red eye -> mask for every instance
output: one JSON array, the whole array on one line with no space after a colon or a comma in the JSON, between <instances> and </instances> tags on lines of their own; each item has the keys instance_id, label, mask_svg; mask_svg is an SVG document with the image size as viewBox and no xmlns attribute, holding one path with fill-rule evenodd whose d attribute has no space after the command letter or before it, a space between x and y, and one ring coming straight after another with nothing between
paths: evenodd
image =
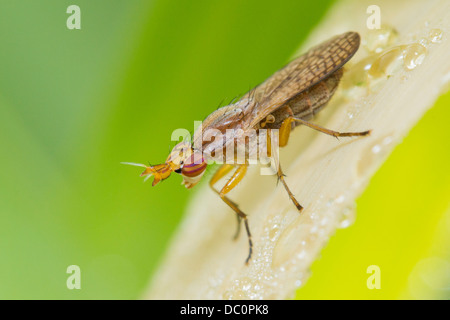
<instances>
[{"instance_id":1,"label":"red eye","mask_svg":"<svg viewBox=\"0 0 450 320\"><path fill-rule=\"evenodd\" d=\"M187 177L195 177L200 175L205 171L207 164L202 155L200 152L195 152L185 161L181 171L182 175L186 176Z\"/></svg>"}]
</instances>

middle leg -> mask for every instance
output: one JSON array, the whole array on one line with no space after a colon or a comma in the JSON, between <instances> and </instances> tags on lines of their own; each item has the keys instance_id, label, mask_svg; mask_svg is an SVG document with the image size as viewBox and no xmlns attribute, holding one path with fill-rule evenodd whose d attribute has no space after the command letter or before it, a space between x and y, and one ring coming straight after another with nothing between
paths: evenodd
<instances>
[{"instance_id":1,"label":"middle leg","mask_svg":"<svg viewBox=\"0 0 450 320\"><path fill-rule=\"evenodd\" d=\"M277 169L277 173L278 181L281 181L283 185L291 200L294 204L300 213L303 209L303 208L290 190L285 180L285 175L282 170L280 164L279 157L278 146L282 147L286 145L290 134L286 134L286 130L292 130L289 122L289 126L285 125L282 125L279 131L279 136L278 143L272 139L272 134L271 129L268 133L267 142L268 148L270 148L270 156L274 161Z\"/></svg>"}]
</instances>

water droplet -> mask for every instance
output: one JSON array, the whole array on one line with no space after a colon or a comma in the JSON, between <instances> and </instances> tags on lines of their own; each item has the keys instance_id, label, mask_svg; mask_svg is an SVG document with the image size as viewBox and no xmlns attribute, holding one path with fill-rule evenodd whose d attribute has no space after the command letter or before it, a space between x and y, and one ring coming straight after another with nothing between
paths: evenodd
<instances>
[{"instance_id":1,"label":"water droplet","mask_svg":"<svg viewBox=\"0 0 450 320\"><path fill-rule=\"evenodd\" d=\"M326 206L330 208L331 207L332 207L334 203L334 199L331 199L327 201Z\"/></svg>"},{"instance_id":2,"label":"water droplet","mask_svg":"<svg viewBox=\"0 0 450 320\"><path fill-rule=\"evenodd\" d=\"M369 52L373 52L378 53L386 48L394 42L398 35L397 31L392 27L384 25L379 29L370 30L367 34L363 41L363 45Z\"/></svg>"},{"instance_id":3,"label":"water droplet","mask_svg":"<svg viewBox=\"0 0 450 320\"><path fill-rule=\"evenodd\" d=\"M282 272L284 268L285 263L289 261L295 257L300 251L304 249L308 246L308 242L305 241L307 238L309 242L309 233L313 225L305 223L299 223L297 222L290 225L285 229L279 238L273 250L272 268L278 269Z\"/></svg>"},{"instance_id":4,"label":"water droplet","mask_svg":"<svg viewBox=\"0 0 450 320\"><path fill-rule=\"evenodd\" d=\"M372 153L376 154L380 152L381 148L381 146L379 145L374 145L371 150L372 152Z\"/></svg>"},{"instance_id":5,"label":"water droplet","mask_svg":"<svg viewBox=\"0 0 450 320\"><path fill-rule=\"evenodd\" d=\"M335 202L339 204L344 202L345 198L345 196L343 195L338 196L335 201Z\"/></svg>"},{"instance_id":6,"label":"water droplet","mask_svg":"<svg viewBox=\"0 0 450 320\"><path fill-rule=\"evenodd\" d=\"M405 50L404 61L404 65L406 70L412 70L422 63L425 57L427 52L426 48L423 45L416 43L406 46Z\"/></svg>"},{"instance_id":7,"label":"water droplet","mask_svg":"<svg viewBox=\"0 0 450 320\"><path fill-rule=\"evenodd\" d=\"M246 299L247 298L246 294L241 290L235 290L236 291L232 294L232 298L233 300L237 300Z\"/></svg>"},{"instance_id":8,"label":"water droplet","mask_svg":"<svg viewBox=\"0 0 450 320\"><path fill-rule=\"evenodd\" d=\"M364 175L366 171L371 169L374 164L379 164L377 160L385 156L390 149L390 148L386 147L391 144L393 140L392 136L388 135L376 140L373 144L369 145L367 149L362 153L360 159L358 163L357 170L359 176Z\"/></svg>"},{"instance_id":9,"label":"water droplet","mask_svg":"<svg viewBox=\"0 0 450 320\"><path fill-rule=\"evenodd\" d=\"M430 39L432 43L440 43L442 38L443 33L442 30L438 29L432 29L429 34L429 39Z\"/></svg>"},{"instance_id":10,"label":"water droplet","mask_svg":"<svg viewBox=\"0 0 450 320\"><path fill-rule=\"evenodd\" d=\"M247 291L251 288L251 284L247 283L245 283L242 288L243 291Z\"/></svg>"},{"instance_id":11,"label":"water droplet","mask_svg":"<svg viewBox=\"0 0 450 320\"><path fill-rule=\"evenodd\" d=\"M271 241L275 241L278 237L280 229L280 226L278 224L274 224L269 231L269 237Z\"/></svg>"},{"instance_id":12,"label":"water droplet","mask_svg":"<svg viewBox=\"0 0 450 320\"><path fill-rule=\"evenodd\" d=\"M403 66L404 52L405 46L401 45L392 48L382 53L376 58L368 71L368 75L373 78L379 78L393 75L396 72L401 69L402 64Z\"/></svg>"},{"instance_id":13,"label":"water droplet","mask_svg":"<svg viewBox=\"0 0 450 320\"><path fill-rule=\"evenodd\" d=\"M393 140L391 136L387 136L383 139L382 143L383 145L387 145L391 143Z\"/></svg>"},{"instance_id":14,"label":"water droplet","mask_svg":"<svg viewBox=\"0 0 450 320\"><path fill-rule=\"evenodd\" d=\"M297 254L297 258L301 260L305 258L307 254L306 250L302 249L304 250L302 250Z\"/></svg>"},{"instance_id":15,"label":"water droplet","mask_svg":"<svg viewBox=\"0 0 450 320\"><path fill-rule=\"evenodd\" d=\"M367 76L367 72L370 68L373 62L377 57L377 55L371 55L359 61L347 69L342 81L341 87L345 90L352 89L352 91L356 87L361 87L367 84L368 81ZM353 95L353 93L349 92L348 95Z\"/></svg>"},{"instance_id":16,"label":"water droplet","mask_svg":"<svg viewBox=\"0 0 450 320\"><path fill-rule=\"evenodd\" d=\"M354 205L350 205L352 206L345 207L342 212L338 226L338 228L346 228L353 224L356 218L356 213Z\"/></svg>"},{"instance_id":17,"label":"water droplet","mask_svg":"<svg viewBox=\"0 0 450 320\"><path fill-rule=\"evenodd\" d=\"M430 41L426 38L422 38L419 40L419 44L425 47L428 47L430 43Z\"/></svg>"}]
</instances>

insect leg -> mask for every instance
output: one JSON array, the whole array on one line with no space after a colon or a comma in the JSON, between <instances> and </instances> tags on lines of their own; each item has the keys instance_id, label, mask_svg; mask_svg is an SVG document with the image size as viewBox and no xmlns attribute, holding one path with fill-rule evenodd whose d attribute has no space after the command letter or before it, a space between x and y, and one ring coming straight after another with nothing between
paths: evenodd
<instances>
[{"instance_id":1,"label":"insect leg","mask_svg":"<svg viewBox=\"0 0 450 320\"><path fill-rule=\"evenodd\" d=\"M233 189L244 177L247 170L247 164L244 165L239 165L237 169L232 176L226 183L219 193L219 195L225 203L233 209L240 218L240 219L244 220L244 224L246 229L249 245L249 252L248 256L246 260L247 265L251 257L252 253L253 245L250 231L248 223L247 215L240 210L235 203L230 200L224 195Z\"/></svg>"},{"instance_id":2,"label":"insect leg","mask_svg":"<svg viewBox=\"0 0 450 320\"><path fill-rule=\"evenodd\" d=\"M279 146L282 147L286 146L288 142L290 135L291 129L292 131L292 127L291 125L294 120L294 118L292 117L288 117L283 121L279 130Z\"/></svg>"},{"instance_id":3,"label":"insect leg","mask_svg":"<svg viewBox=\"0 0 450 320\"><path fill-rule=\"evenodd\" d=\"M215 192L220 196L220 192L216 189L215 190L214 186L218 181L229 173L234 167L233 165L227 164L223 164L215 173L213 177L211 179L209 183L211 189ZM237 239L240 233L241 225L241 218L238 213L237 215L236 213L237 221L237 229L234 236L233 235L233 240ZM237 204L228 199L228 201L234 205L237 208Z\"/></svg>"},{"instance_id":4,"label":"insect leg","mask_svg":"<svg viewBox=\"0 0 450 320\"><path fill-rule=\"evenodd\" d=\"M286 183L284 172L283 174L279 160L278 148L272 143L270 138L272 134L268 134L268 142L271 148L271 156L273 159L277 168L278 181L281 181L290 198L300 213L303 209L303 208L296 199L293 194L290 190ZM287 144L289 137L289 133L291 130L291 125L290 127L291 122L287 122L287 118L283 123L279 131L279 146L283 146ZM289 125L284 125L286 121ZM285 132L288 131L288 133Z\"/></svg>"},{"instance_id":5,"label":"insect leg","mask_svg":"<svg viewBox=\"0 0 450 320\"><path fill-rule=\"evenodd\" d=\"M296 121L311 128L326 134L336 137L336 138L341 137L360 136L364 136L369 135L371 131L370 130L361 132L339 132L328 129L325 128L309 122L299 118L290 117L285 120L292 119L291 121Z\"/></svg>"}]
</instances>

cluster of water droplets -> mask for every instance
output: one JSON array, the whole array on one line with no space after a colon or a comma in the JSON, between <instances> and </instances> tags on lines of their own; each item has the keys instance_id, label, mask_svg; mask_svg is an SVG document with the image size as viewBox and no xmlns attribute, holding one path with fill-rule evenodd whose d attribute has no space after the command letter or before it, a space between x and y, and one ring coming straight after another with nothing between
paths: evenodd
<instances>
[{"instance_id":1,"label":"cluster of water droplets","mask_svg":"<svg viewBox=\"0 0 450 320\"><path fill-rule=\"evenodd\" d=\"M283 285L283 282L278 281L278 274L276 268L274 269L272 264L273 260L273 252L280 236L288 224L284 213L267 218L264 223L262 235L255 244L253 255L250 264L246 269L244 274L233 280L229 290L225 291L222 297L224 299L264 299L276 298L280 285Z\"/></svg>"},{"instance_id":2,"label":"cluster of water droplets","mask_svg":"<svg viewBox=\"0 0 450 320\"><path fill-rule=\"evenodd\" d=\"M327 243L329 236L337 228L345 228L353 224L355 217L355 206L353 201L349 202L352 198L345 193L338 193L335 197L328 199L321 194L315 203L309 205L313 210L307 211L300 215L294 210L288 209L279 214L268 217L264 222L262 236L255 245L254 255L251 264L244 274L234 279L229 290L223 293L222 299L279 299L280 286L284 288L280 292L290 292L294 295L296 289L302 286L310 275L309 267L323 246Z\"/></svg>"},{"instance_id":3,"label":"cluster of water droplets","mask_svg":"<svg viewBox=\"0 0 450 320\"><path fill-rule=\"evenodd\" d=\"M428 52L429 45L440 43L442 40L443 34L442 30L435 28L426 30L424 36L413 39L408 44L392 45L398 40L398 33L394 28L387 26L383 26L382 28L369 31L363 39L362 47L370 54L359 61L348 70L343 81L343 88L353 97L359 90L360 95L378 90L384 81L402 70L407 71L412 71L423 63ZM403 75L401 80L407 80L409 76Z\"/></svg>"},{"instance_id":4,"label":"cluster of water droplets","mask_svg":"<svg viewBox=\"0 0 450 320\"><path fill-rule=\"evenodd\" d=\"M389 78L399 73L402 83L408 80L410 76L410 71L415 69L423 63L428 53L429 48L433 45L441 42L443 37L443 30L436 28L430 28L429 23L425 23L425 28L420 35L411 35L408 44L393 45L398 41L398 32L392 27L384 25L379 30L371 30L363 37L362 47L370 54L349 67L346 71L342 83L343 95L352 101L347 110L347 116L349 120L356 118L362 108L367 108L371 94L380 90ZM393 137L384 137L385 141L378 141L375 145L371 146L369 152L364 152L367 156L360 160L358 172L363 172L362 168L366 168L372 164L375 158L384 156L385 146L391 143Z\"/></svg>"}]
</instances>

